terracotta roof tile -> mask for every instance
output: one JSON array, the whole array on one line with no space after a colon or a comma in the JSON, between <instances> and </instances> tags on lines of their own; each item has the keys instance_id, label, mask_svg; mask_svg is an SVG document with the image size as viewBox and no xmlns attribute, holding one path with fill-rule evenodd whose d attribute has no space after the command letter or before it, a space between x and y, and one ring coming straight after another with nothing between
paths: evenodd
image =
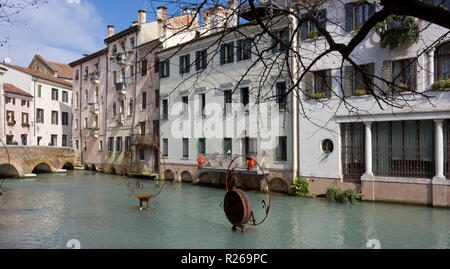
<instances>
[{"instance_id":1,"label":"terracotta roof tile","mask_svg":"<svg viewBox=\"0 0 450 269\"><path fill-rule=\"evenodd\" d=\"M72 79L73 74L73 70L69 65L65 64L47 61L47 62L57 73L59 78L60 77L70 79Z\"/></svg>"},{"instance_id":2,"label":"terracotta roof tile","mask_svg":"<svg viewBox=\"0 0 450 269\"><path fill-rule=\"evenodd\" d=\"M12 84L8 83L3 83L3 90L6 92L17 94L29 97L33 97L32 95L18 88Z\"/></svg>"},{"instance_id":3,"label":"terracotta roof tile","mask_svg":"<svg viewBox=\"0 0 450 269\"><path fill-rule=\"evenodd\" d=\"M56 78L49 75L44 74L30 69L18 66L2 63L4 66L12 68L16 70L30 75L36 77L46 80L61 84L65 85L66 86L72 87L72 83L70 82L68 82L62 79Z\"/></svg>"}]
</instances>

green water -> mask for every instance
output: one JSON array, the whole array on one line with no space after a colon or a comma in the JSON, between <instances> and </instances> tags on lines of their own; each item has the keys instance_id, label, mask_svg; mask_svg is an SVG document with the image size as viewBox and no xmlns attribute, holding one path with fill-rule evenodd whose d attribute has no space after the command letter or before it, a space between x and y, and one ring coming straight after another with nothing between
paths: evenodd
<instances>
[{"instance_id":1,"label":"green water","mask_svg":"<svg viewBox=\"0 0 450 269\"><path fill-rule=\"evenodd\" d=\"M74 171L67 174L42 174L36 179L8 180L5 185L6 190L0 198L0 248L66 248L67 240L78 239L82 248L218 248L365 248L368 239L378 239L382 248L450 248L450 210L418 206L365 202L352 205L330 203L322 199L300 198L273 194L270 214L266 222L259 226L248 227L247 233L233 232L220 205L225 194L225 190L187 184L167 183L162 193L150 203L150 211L139 211L138 201L130 196L122 177L82 171ZM256 217L260 218L263 214L261 202L267 195L259 193L249 193ZM143 193L156 193L154 181L142 181L144 185Z\"/></svg>"}]
</instances>

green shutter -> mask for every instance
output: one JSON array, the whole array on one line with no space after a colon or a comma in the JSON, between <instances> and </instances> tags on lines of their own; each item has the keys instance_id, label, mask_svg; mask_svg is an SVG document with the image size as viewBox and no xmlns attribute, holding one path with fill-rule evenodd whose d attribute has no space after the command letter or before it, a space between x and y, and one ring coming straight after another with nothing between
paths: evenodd
<instances>
[{"instance_id":1,"label":"green shutter","mask_svg":"<svg viewBox=\"0 0 450 269\"><path fill-rule=\"evenodd\" d=\"M166 62L167 72L166 77L169 77L170 75L170 58L166 60Z\"/></svg>"},{"instance_id":2,"label":"green shutter","mask_svg":"<svg viewBox=\"0 0 450 269\"><path fill-rule=\"evenodd\" d=\"M313 92L313 73L311 72L307 72L305 75L304 80L305 78L304 88L305 86L304 92L306 96L306 100L307 98L308 100Z\"/></svg>"},{"instance_id":3,"label":"green shutter","mask_svg":"<svg viewBox=\"0 0 450 269\"><path fill-rule=\"evenodd\" d=\"M200 55L201 55L200 51L196 51L196 55L195 60L196 58L195 62L196 60L196 71L199 71L200 69Z\"/></svg>"},{"instance_id":4,"label":"green shutter","mask_svg":"<svg viewBox=\"0 0 450 269\"><path fill-rule=\"evenodd\" d=\"M242 52L243 54L242 45L242 40L238 40L237 43L237 61L241 61L242 59Z\"/></svg>"},{"instance_id":5,"label":"green shutter","mask_svg":"<svg viewBox=\"0 0 450 269\"><path fill-rule=\"evenodd\" d=\"M354 28L354 11L353 6L354 8L354 3L346 3L344 7L345 7L345 30L348 32L352 31Z\"/></svg>"},{"instance_id":6,"label":"green shutter","mask_svg":"<svg viewBox=\"0 0 450 269\"><path fill-rule=\"evenodd\" d=\"M183 74L183 58L184 58L183 56L179 56L179 74Z\"/></svg>"},{"instance_id":7,"label":"green shutter","mask_svg":"<svg viewBox=\"0 0 450 269\"><path fill-rule=\"evenodd\" d=\"M326 73L326 77L327 97L330 98L331 98L332 94L332 79L331 70L327 70Z\"/></svg>"},{"instance_id":8,"label":"green shutter","mask_svg":"<svg viewBox=\"0 0 450 269\"><path fill-rule=\"evenodd\" d=\"M417 58L411 58L410 61L410 71L411 89L413 91L417 91Z\"/></svg>"},{"instance_id":9,"label":"green shutter","mask_svg":"<svg viewBox=\"0 0 450 269\"><path fill-rule=\"evenodd\" d=\"M225 64L225 44L221 44L220 51L220 64L223 65Z\"/></svg>"},{"instance_id":10,"label":"green shutter","mask_svg":"<svg viewBox=\"0 0 450 269\"><path fill-rule=\"evenodd\" d=\"M250 60L252 56L251 42L250 38L249 40L248 38L245 42L245 49L248 53L248 56Z\"/></svg>"},{"instance_id":11,"label":"green shutter","mask_svg":"<svg viewBox=\"0 0 450 269\"><path fill-rule=\"evenodd\" d=\"M229 43L230 47L230 63L233 63L234 61L234 51L235 49L234 42L231 42Z\"/></svg>"},{"instance_id":12,"label":"green shutter","mask_svg":"<svg viewBox=\"0 0 450 269\"><path fill-rule=\"evenodd\" d=\"M187 73L191 72L190 71L191 62L190 61L190 54L191 53L187 54L187 66L186 64L187 68Z\"/></svg>"},{"instance_id":13,"label":"green shutter","mask_svg":"<svg viewBox=\"0 0 450 269\"><path fill-rule=\"evenodd\" d=\"M345 66L344 69L344 77L345 75L344 82L344 96L347 97L352 96L353 94L353 86L354 88L353 81L353 66Z\"/></svg>"}]
</instances>

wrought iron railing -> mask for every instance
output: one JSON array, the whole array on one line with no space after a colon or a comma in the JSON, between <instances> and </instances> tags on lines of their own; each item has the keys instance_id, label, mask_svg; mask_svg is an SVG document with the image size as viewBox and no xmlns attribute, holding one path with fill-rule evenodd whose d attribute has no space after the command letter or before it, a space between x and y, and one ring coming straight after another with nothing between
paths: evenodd
<instances>
[{"instance_id":1,"label":"wrought iron railing","mask_svg":"<svg viewBox=\"0 0 450 269\"><path fill-rule=\"evenodd\" d=\"M341 125L342 152L341 156L342 160L342 168L343 178L344 182L359 183L361 178L365 171L365 128L363 123L346 123Z\"/></svg>"}]
</instances>

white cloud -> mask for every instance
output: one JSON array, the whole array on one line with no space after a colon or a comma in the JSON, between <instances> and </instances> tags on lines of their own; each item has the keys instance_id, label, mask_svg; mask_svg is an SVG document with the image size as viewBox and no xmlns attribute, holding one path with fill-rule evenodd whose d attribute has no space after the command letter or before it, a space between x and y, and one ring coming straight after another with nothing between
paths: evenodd
<instances>
[{"instance_id":1,"label":"white cloud","mask_svg":"<svg viewBox=\"0 0 450 269\"><path fill-rule=\"evenodd\" d=\"M62 1L58 0L48 0L48 3L37 9L27 10L17 15L15 24L11 25L6 24L0 25L0 38L5 37L9 38L8 43L4 46L0 48L0 60L6 57L11 58L13 64L27 66L31 60L34 54L38 53L46 59L52 61L56 61L66 63L81 58L83 53L92 53L104 47L103 40L106 36L106 31L101 17L96 10L94 5L87 1L73 0Z\"/></svg>"}]
</instances>

